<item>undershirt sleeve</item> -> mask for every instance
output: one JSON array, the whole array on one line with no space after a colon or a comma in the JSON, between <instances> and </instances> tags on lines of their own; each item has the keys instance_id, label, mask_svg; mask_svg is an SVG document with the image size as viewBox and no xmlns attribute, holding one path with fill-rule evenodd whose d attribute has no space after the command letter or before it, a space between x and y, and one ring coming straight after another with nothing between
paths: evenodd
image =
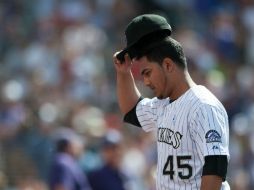
<instances>
[{"instance_id":1,"label":"undershirt sleeve","mask_svg":"<svg viewBox=\"0 0 254 190\"><path fill-rule=\"evenodd\" d=\"M206 156L205 159L205 163L203 167L203 171L202 176L209 175L216 175L221 177L224 182L227 174L228 160L226 155L216 155L214 156Z\"/></svg>"},{"instance_id":2,"label":"undershirt sleeve","mask_svg":"<svg viewBox=\"0 0 254 190\"><path fill-rule=\"evenodd\" d=\"M140 97L136 105L126 114L125 114L124 118L124 122L131 124L138 127L141 127L140 121L139 123L137 116L136 111L137 104L144 98L142 97Z\"/></svg>"}]
</instances>

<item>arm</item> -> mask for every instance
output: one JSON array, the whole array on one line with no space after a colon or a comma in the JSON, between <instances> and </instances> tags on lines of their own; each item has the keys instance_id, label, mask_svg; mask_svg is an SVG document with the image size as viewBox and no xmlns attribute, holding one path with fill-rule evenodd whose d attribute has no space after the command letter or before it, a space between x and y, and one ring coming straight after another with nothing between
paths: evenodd
<instances>
[{"instance_id":1,"label":"arm","mask_svg":"<svg viewBox=\"0 0 254 190\"><path fill-rule=\"evenodd\" d=\"M206 156L205 159L205 163L203 167L202 177L201 186L201 190L220 190L221 188L222 182L225 181L227 171L228 163L227 156L225 155L216 155L212 156Z\"/></svg>"},{"instance_id":2,"label":"arm","mask_svg":"<svg viewBox=\"0 0 254 190\"><path fill-rule=\"evenodd\" d=\"M218 176L214 175L204 175L206 176L202 176L201 185L201 190L220 190L221 188L222 182L222 178Z\"/></svg>"},{"instance_id":3,"label":"arm","mask_svg":"<svg viewBox=\"0 0 254 190\"><path fill-rule=\"evenodd\" d=\"M204 157L204 164L203 168L201 186L201 190L220 190L222 186L222 182L226 180L227 169L228 165L229 158L228 147L228 124L227 120L226 113L214 107L210 107L209 105L204 105L196 112L191 125L190 131L191 131L193 140L201 150L199 153L200 157Z\"/></svg>"},{"instance_id":4,"label":"arm","mask_svg":"<svg viewBox=\"0 0 254 190\"><path fill-rule=\"evenodd\" d=\"M128 55L125 55L125 59L124 63L121 63L116 57L116 52L113 57L113 61L115 66L117 77L117 85L116 83L117 89L117 93L119 106L122 113L125 114L129 112L136 104L141 95L136 86L134 80L133 76L131 72L131 61Z\"/></svg>"}]
</instances>

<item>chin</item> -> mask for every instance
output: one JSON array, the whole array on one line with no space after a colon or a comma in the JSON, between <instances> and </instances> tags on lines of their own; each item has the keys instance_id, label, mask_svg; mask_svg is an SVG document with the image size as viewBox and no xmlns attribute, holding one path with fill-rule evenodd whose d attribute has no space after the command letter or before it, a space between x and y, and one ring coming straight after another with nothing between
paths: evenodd
<instances>
[{"instance_id":1,"label":"chin","mask_svg":"<svg viewBox=\"0 0 254 190\"><path fill-rule=\"evenodd\" d=\"M162 95L157 95L156 97L159 99L163 99L166 98Z\"/></svg>"},{"instance_id":2,"label":"chin","mask_svg":"<svg viewBox=\"0 0 254 190\"><path fill-rule=\"evenodd\" d=\"M163 99L166 98L162 95L164 94L161 94L154 92L154 96L158 98L159 99Z\"/></svg>"}]
</instances>

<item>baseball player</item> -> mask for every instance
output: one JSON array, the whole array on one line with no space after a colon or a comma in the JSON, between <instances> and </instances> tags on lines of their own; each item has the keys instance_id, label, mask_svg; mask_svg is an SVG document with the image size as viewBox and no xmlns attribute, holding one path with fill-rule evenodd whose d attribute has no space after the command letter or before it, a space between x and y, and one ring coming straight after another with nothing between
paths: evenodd
<instances>
[{"instance_id":1,"label":"baseball player","mask_svg":"<svg viewBox=\"0 0 254 190\"><path fill-rule=\"evenodd\" d=\"M124 121L140 127L145 131L157 130L157 146L158 156L156 186L158 190L211 190L230 189L226 179L227 168L229 159L229 153L228 148L229 140L228 117L226 111L221 103L206 87L196 84L191 78L188 72L186 59L181 46L177 41L170 37L171 33L171 28L166 19L158 15L146 14L134 18L128 25L125 31L127 43L127 47L120 52L115 53L113 60L115 66L117 77L117 92L119 105L120 109L124 115ZM132 64L138 64L143 78L144 84L153 90L155 97L151 99L142 97L135 84L131 71Z\"/></svg>"}]
</instances>

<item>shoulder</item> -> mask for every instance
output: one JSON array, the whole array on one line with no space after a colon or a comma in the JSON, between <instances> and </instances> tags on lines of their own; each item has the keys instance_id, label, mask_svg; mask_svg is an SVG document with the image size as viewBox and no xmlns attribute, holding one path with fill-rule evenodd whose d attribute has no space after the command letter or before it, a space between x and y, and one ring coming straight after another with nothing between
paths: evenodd
<instances>
[{"instance_id":1,"label":"shoulder","mask_svg":"<svg viewBox=\"0 0 254 190\"><path fill-rule=\"evenodd\" d=\"M92 184L93 186L95 182L95 184L97 184L97 180L100 179L101 184L102 182L104 183L107 179L110 173L109 173L108 169L104 166L101 166L89 172L88 173L87 175L88 179Z\"/></svg>"},{"instance_id":2,"label":"shoulder","mask_svg":"<svg viewBox=\"0 0 254 190\"><path fill-rule=\"evenodd\" d=\"M191 89L191 94L192 94L189 101L191 103L189 104L191 113L195 114L196 113L199 111L203 112L209 109L218 110L216 111L226 115L226 111L223 105L213 93L205 87L201 85L197 85Z\"/></svg>"},{"instance_id":3,"label":"shoulder","mask_svg":"<svg viewBox=\"0 0 254 190\"><path fill-rule=\"evenodd\" d=\"M193 100L191 102L193 103L200 104L200 106L204 106L208 105L216 107L223 107L223 105L222 104L214 94L204 86L201 85L197 85L191 89L192 97Z\"/></svg>"},{"instance_id":4,"label":"shoulder","mask_svg":"<svg viewBox=\"0 0 254 190\"><path fill-rule=\"evenodd\" d=\"M105 170L105 166L100 166L96 168L89 172L88 175L92 177L97 177L105 173L106 169Z\"/></svg>"},{"instance_id":5,"label":"shoulder","mask_svg":"<svg viewBox=\"0 0 254 190\"><path fill-rule=\"evenodd\" d=\"M195 114L199 112L206 113L211 111L224 116L228 116L227 115L226 111L223 105L213 93L205 87L200 85L199 85L195 87L194 87L191 92L192 94L192 101L190 101L191 113Z\"/></svg>"},{"instance_id":6,"label":"shoulder","mask_svg":"<svg viewBox=\"0 0 254 190\"><path fill-rule=\"evenodd\" d=\"M75 161L74 160L70 155L62 153L58 154L55 157L54 162L53 160L53 165L55 165L55 167L60 168L70 168L74 166L75 165Z\"/></svg>"},{"instance_id":7,"label":"shoulder","mask_svg":"<svg viewBox=\"0 0 254 190\"><path fill-rule=\"evenodd\" d=\"M157 108L167 104L169 103L169 99L168 98L164 99L159 99L156 97L152 98L144 98L139 102L137 106L145 106Z\"/></svg>"}]
</instances>

